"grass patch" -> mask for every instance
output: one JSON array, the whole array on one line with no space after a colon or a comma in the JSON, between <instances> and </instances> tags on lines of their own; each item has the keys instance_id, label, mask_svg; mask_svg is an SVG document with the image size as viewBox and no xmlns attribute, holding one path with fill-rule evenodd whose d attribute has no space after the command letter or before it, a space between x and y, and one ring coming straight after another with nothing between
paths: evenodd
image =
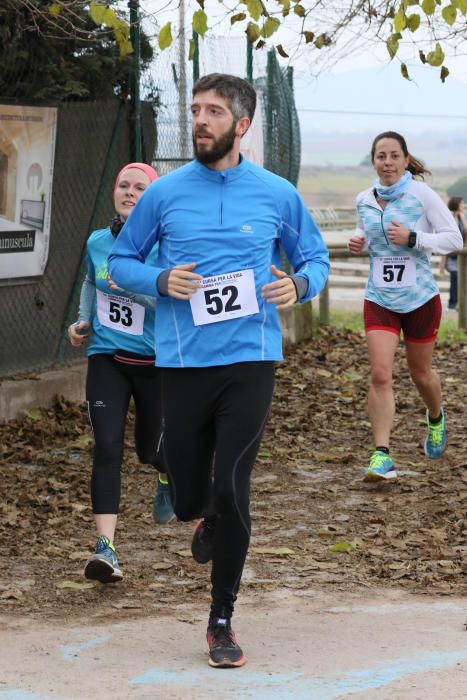
<instances>
[{"instance_id":1,"label":"grass patch","mask_svg":"<svg viewBox=\"0 0 467 700\"><path fill-rule=\"evenodd\" d=\"M441 324L438 335L439 340L449 343L467 343L467 331L463 330L458 327L457 319L442 319Z\"/></svg>"},{"instance_id":2,"label":"grass patch","mask_svg":"<svg viewBox=\"0 0 467 700\"><path fill-rule=\"evenodd\" d=\"M364 332L363 316L361 311L348 311L337 308L331 309L330 316L330 326L336 328L343 328L358 332ZM442 319L437 339L441 342L453 343L454 344L467 342L467 331L463 330L458 327L457 319ZM318 313L315 313L313 318L314 328L319 329L319 318Z\"/></svg>"},{"instance_id":3,"label":"grass patch","mask_svg":"<svg viewBox=\"0 0 467 700\"><path fill-rule=\"evenodd\" d=\"M330 326L337 328L344 328L358 332L360 332L364 330L362 311L347 311L343 309L335 308L331 308L330 313ZM317 322L318 324L318 317Z\"/></svg>"}]
</instances>

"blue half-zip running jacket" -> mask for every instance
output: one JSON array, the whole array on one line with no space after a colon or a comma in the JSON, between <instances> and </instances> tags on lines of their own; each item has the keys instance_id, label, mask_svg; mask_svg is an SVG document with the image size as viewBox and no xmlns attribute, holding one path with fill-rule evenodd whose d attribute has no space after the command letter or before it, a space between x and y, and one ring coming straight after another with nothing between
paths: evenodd
<instances>
[{"instance_id":1,"label":"blue half-zip running jacket","mask_svg":"<svg viewBox=\"0 0 467 700\"><path fill-rule=\"evenodd\" d=\"M120 286L135 292L158 297L155 332L156 364L163 367L197 367L223 365L239 362L283 359L280 323L276 305L265 301L260 295L263 285L276 279L271 272L271 264L280 267L280 243L297 274L306 279L307 291L300 301L307 301L320 292L325 285L329 268L329 255L321 235L297 190L286 180L242 158L239 165L225 171L216 171L194 161L155 181L143 194L116 240L109 259L110 276ZM251 297L258 309L243 316L235 283L206 292L205 317L217 313L222 320L196 325L191 302L161 295L157 289L158 275L174 266L196 262L195 272L204 277L219 276L235 280L233 273L248 271ZM144 263L155 242L159 242L159 254L155 268Z\"/></svg>"}]
</instances>

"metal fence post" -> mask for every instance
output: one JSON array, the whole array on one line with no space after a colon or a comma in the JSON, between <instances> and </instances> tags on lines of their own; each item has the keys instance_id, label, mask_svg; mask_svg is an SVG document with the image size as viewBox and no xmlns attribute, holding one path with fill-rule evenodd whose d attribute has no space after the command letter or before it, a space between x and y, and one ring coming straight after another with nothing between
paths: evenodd
<instances>
[{"instance_id":1,"label":"metal fence post","mask_svg":"<svg viewBox=\"0 0 467 700\"><path fill-rule=\"evenodd\" d=\"M139 12L139 0L129 0L130 20L130 37L133 48L132 61L131 63L132 67L130 75L130 93L132 109L132 116L133 130L131 147L133 160L140 163L142 159L142 138L141 115L140 86L140 62L141 58L140 35Z\"/></svg>"},{"instance_id":2,"label":"metal fence post","mask_svg":"<svg viewBox=\"0 0 467 700\"><path fill-rule=\"evenodd\" d=\"M193 63L193 83L196 83L200 76L199 59L199 36L197 32L193 32L193 40L194 46L193 59L192 57Z\"/></svg>"},{"instance_id":3,"label":"metal fence post","mask_svg":"<svg viewBox=\"0 0 467 700\"><path fill-rule=\"evenodd\" d=\"M248 82L253 83L253 50L252 43L246 38L247 61L246 68L247 78Z\"/></svg>"},{"instance_id":4,"label":"metal fence post","mask_svg":"<svg viewBox=\"0 0 467 700\"><path fill-rule=\"evenodd\" d=\"M273 137L273 105L274 83L274 49L272 49L268 52L267 59L267 70L266 87L267 91L266 108L266 147L265 151L267 164L272 161Z\"/></svg>"}]
</instances>

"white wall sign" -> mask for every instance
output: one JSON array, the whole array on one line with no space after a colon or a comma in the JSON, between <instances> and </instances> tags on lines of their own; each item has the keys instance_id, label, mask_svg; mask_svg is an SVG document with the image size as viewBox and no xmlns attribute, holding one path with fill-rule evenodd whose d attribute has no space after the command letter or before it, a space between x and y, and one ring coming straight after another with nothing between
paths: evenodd
<instances>
[{"instance_id":1,"label":"white wall sign","mask_svg":"<svg viewBox=\"0 0 467 700\"><path fill-rule=\"evenodd\" d=\"M28 106L0 104L0 283L14 283L19 278L36 277L43 274L48 258L53 172L57 115L57 109L50 107Z\"/></svg>"}]
</instances>

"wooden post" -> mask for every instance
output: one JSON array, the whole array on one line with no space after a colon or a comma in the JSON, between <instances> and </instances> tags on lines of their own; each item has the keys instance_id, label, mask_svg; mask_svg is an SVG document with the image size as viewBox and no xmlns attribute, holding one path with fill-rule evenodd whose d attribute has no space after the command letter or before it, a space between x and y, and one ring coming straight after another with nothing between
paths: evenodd
<instances>
[{"instance_id":1,"label":"wooden post","mask_svg":"<svg viewBox=\"0 0 467 700\"><path fill-rule=\"evenodd\" d=\"M327 281L325 286L319 296L319 317L320 325L328 326L330 322L329 297L329 282Z\"/></svg>"},{"instance_id":2,"label":"wooden post","mask_svg":"<svg viewBox=\"0 0 467 700\"><path fill-rule=\"evenodd\" d=\"M465 248L457 255L458 267L458 326L460 329L467 330L467 248Z\"/></svg>"}]
</instances>

